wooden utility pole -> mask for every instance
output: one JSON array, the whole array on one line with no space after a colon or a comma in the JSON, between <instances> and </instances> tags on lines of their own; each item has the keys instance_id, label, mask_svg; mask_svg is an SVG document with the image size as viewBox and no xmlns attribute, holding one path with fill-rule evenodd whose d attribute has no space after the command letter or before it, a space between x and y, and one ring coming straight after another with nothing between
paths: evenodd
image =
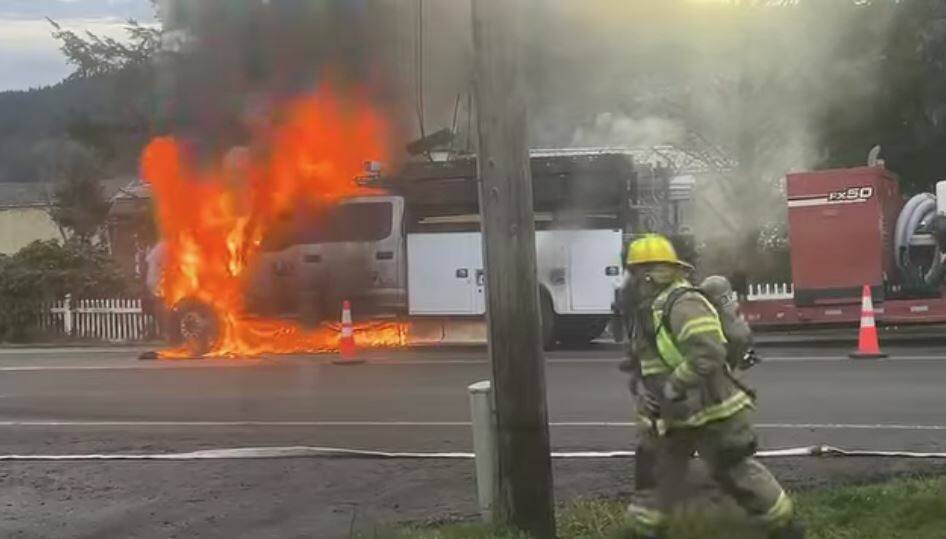
<instances>
[{"instance_id":1,"label":"wooden utility pole","mask_svg":"<svg viewBox=\"0 0 946 539\"><path fill-rule=\"evenodd\" d=\"M498 481L495 512L500 522L513 525L539 539L555 538L555 529L544 361L540 339L540 321L536 272L536 256L532 185L527 141L525 96L521 80L524 56L522 40L525 0L473 0L473 31L476 59L475 89L477 98L479 195L486 275L488 332L497 427Z\"/></svg>"}]
</instances>

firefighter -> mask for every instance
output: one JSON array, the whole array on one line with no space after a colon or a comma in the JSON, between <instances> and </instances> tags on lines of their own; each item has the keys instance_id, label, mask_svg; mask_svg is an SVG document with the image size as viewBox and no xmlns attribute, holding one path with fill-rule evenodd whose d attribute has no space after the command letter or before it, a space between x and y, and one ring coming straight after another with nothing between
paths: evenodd
<instances>
[{"instance_id":1,"label":"firefighter","mask_svg":"<svg viewBox=\"0 0 946 539\"><path fill-rule=\"evenodd\" d=\"M628 518L637 532L644 537L658 537L668 514L683 501L686 493L685 481L690 458L696 451L704 462L713 480L744 509L767 537L782 538L804 537L804 531L794 522L792 501L769 471L753 457L757 442L748 414L753 406L752 398L734 380L726 362L725 339L717 312L705 296L695 291L686 278L693 267L679 259L670 241L660 235L648 235L631 243L627 255L640 329L634 334L632 346L640 363L640 405L645 409L642 421L647 438L653 444L656 488L638 504L628 506ZM670 298L670 312L664 312Z\"/></svg>"}]
</instances>

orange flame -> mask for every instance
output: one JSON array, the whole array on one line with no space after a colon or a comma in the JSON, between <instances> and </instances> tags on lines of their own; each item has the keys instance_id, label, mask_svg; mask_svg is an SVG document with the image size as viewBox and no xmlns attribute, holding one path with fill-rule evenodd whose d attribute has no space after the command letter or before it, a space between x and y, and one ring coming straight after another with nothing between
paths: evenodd
<instances>
[{"instance_id":1,"label":"orange flame","mask_svg":"<svg viewBox=\"0 0 946 539\"><path fill-rule=\"evenodd\" d=\"M349 197L375 193L355 183L367 160L384 161L387 156L388 125L380 114L364 100L352 99L344 101L325 85L313 93L292 100L275 110L271 128L258 132L247 149L234 150L214 164L196 167L184 144L173 138L155 138L142 153L142 174L152 187L159 229L166 246L160 293L169 310L186 298L199 301L211 307L218 318L219 338L209 356L250 356L268 353L316 352L338 349L338 330L332 327L303 329L288 321L249 319L244 300L248 269L257 260L262 240L281 214L292 210L302 200L316 212ZM401 324L365 324L355 329L360 345L393 346L404 344L405 333ZM165 351L164 357L184 356L184 351Z\"/></svg>"}]
</instances>

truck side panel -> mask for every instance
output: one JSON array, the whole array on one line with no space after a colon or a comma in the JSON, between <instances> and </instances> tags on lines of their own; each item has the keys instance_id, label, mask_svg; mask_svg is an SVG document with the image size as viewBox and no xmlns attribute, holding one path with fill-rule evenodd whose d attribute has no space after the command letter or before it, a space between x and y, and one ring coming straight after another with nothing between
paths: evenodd
<instances>
[{"instance_id":1,"label":"truck side panel","mask_svg":"<svg viewBox=\"0 0 946 539\"><path fill-rule=\"evenodd\" d=\"M549 291L555 313L559 315L610 315L614 289L620 279L621 232L613 230L548 230L536 232L537 260L537 274L539 285ZM485 315L485 291L484 287L481 234L477 232L408 233L408 285L409 313L413 315Z\"/></svg>"},{"instance_id":2,"label":"truck side panel","mask_svg":"<svg viewBox=\"0 0 946 539\"><path fill-rule=\"evenodd\" d=\"M559 231L566 234L565 239L568 245L571 312L575 314L592 313L610 313L615 287L620 284L621 263L620 259L622 235L620 231L598 230Z\"/></svg>"},{"instance_id":3,"label":"truck side panel","mask_svg":"<svg viewBox=\"0 0 946 539\"><path fill-rule=\"evenodd\" d=\"M481 315L486 314L482 281L482 257L481 234L477 232L459 232L455 233L431 233L409 234L407 239L409 313L413 315Z\"/></svg>"}]
</instances>

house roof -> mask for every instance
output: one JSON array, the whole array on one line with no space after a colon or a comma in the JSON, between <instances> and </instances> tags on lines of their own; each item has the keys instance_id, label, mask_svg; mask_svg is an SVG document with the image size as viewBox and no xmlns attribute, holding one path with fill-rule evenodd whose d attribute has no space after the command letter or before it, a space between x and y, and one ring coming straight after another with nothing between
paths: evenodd
<instances>
[{"instance_id":1,"label":"house roof","mask_svg":"<svg viewBox=\"0 0 946 539\"><path fill-rule=\"evenodd\" d=\"M5 183L0 183L0 207L16 207L47 206L52 196L53 188L51 184L40 182L25 182Z\"/></svg>"},{"instance_id":2,"label":"house roof","mask_svg":"<svg viewBox=\"0 0 946 539\"><path fill-rule=\"evenodd\" d=\"M49 206L55 190L55 184L48 182L0 182L0 208L37 207ZM136 178L123 177L101 180L101 184L104 197L108 200L112 199L120 190L136 180Z\"/></svg>"},{"instance_id":3,"label":"house roof","mask_svg":"<svg viewBox=\"0 0 946 539\"><path fill-rule=\"evenodd\" d=\"M111 198L112 202L128 199L150 199L151 195L151 191L150 186L139 178L133 178L122 185L116 190Z\"/></svg>"}]
</instances>

